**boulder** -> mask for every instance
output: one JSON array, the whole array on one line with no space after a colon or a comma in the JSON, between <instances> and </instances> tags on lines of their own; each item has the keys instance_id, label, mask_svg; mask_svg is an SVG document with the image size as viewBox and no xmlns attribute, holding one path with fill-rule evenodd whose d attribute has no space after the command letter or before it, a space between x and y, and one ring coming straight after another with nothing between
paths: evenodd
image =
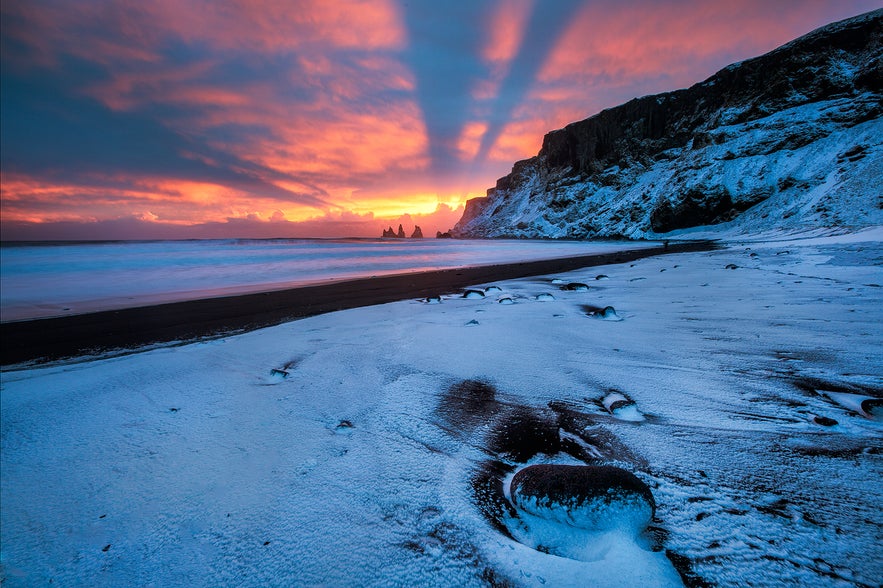
<instances>
[{"instance_id":1,"label":"boulder","mask_svg":"<svg viewBox=\"0 0 883 588\"><path fill-rule=\"evenodd\" d=\"M606 465L573 465L541 464L525 467L517 472L511 481L510 490L512 501L516 507L534 516L579 528L595 531L623 530L636 534L640 533L651 521L655 512L655 502L651 491L647 485L632 473L622 468Z\"/></svg>"}]
</instances>

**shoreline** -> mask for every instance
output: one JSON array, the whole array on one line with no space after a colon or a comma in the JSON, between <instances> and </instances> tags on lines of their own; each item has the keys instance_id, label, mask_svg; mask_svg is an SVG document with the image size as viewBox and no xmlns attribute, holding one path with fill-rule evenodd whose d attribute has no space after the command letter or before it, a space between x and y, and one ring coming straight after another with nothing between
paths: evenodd
<instances>
[{"instance_id":1,"label":"shoreline","mask_svg":"<svg viewBox=\"0 0 883 588\"><path fill-rule=\"evenodd\" d=\"M240 333L329 312L444 294L478 284L572 271L586 267L623 263L662 254L707 251L716 248L714 241L689 241L619 252L524 262L450 269L358 279L280 290L184 301L58 317L0 323L3 342L0 365L7 366L29 362L43 362L165 343L194 340Z\"/></svg>"}]
</instances>

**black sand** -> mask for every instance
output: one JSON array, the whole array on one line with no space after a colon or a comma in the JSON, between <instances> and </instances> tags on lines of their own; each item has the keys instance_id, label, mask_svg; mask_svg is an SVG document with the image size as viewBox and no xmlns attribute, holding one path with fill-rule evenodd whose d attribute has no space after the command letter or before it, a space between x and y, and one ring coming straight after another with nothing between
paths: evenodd
<instances>
[{"instance_id":1,"label":"black sand","mask_svg":"<svg viewBox=\"0 0 883 588\"><path fill-rule=\"evenodd\" d=\"M2 323L0 329L2 336L2 365L51 360L149 345L224 335L260 328L328 312L455 292L468 286L531 276L557 274L591 266L622 263L659 254L711 250L715 244L707 241L695 241L614 253L367 278L277 291L205 299L60 317Z\"/></svg>"}]
</instances>

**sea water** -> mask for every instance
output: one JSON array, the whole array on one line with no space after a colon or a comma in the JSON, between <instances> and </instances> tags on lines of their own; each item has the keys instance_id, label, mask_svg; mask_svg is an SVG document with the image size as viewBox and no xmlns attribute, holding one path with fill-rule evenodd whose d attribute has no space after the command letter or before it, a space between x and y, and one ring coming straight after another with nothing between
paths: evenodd
<instances>
[{"instance_id":1,"label":"sea water","mask_svg":"<svg viewBox=\"0 0 883 588\"><path fill-rule=\"evenodd\" d=\"M502 240L405 239L401 240L360 239L270 239L266 240L224 240L4 243L0 249L0 318L4 321L30 319L250 292L275 290L340 280L450 268L476 266L605 253L654 245L650 243Z\"/></svg>"}]
</instances>

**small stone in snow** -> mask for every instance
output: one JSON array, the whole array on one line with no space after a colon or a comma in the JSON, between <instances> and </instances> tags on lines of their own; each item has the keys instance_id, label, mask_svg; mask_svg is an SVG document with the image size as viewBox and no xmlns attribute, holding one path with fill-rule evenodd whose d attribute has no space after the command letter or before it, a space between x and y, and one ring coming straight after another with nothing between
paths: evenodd
<instances>
[{"instance_id":1,"label":"small stone in snow","mask_svg":"<svg viewBox=\"0 0 883 588\"><path fill-rule=\"evenodd\" d=\"M477 299L484 298L485 294L483 291L475 289L469 289L464 292L462 297L466 299Z\"/></svg>"},{"instance_id":2,"label":"small stone in snow","mask_svg":"<svg viewBox=\"0 0 883 588\"><path fill-rule=\"evenodd\" d=\"M466 326L476 326L480 324L477 320L473 319L466 323Z\"/></svg>"},{"instance_id":3,"label":"small stone in snow","mask_svg":"<svg viewBox=\"0 0 883 588\"><path fill-rule=\"evenodd\" d=\"M600 274L595 277L595 280L605 280L609 279L608 275Z\"/></svg>"},{"instance_id":4,"label":"small stone in snow","mask_svg":"<svg viewBox=\"0 0 883 588\"><path fill-rule=\"evenodd\" d=\"M733 270L738 269L738 266L735 264L730 263L724 268L727 269Z\"/></svg>"},{"instance_id":5,"label":"small stone in snow","mask_svg":"<svg viewBox=\"0 0 883 588\"><path fill-rule=\"evenodd\" d=\"M285 370L273 368L270 373L272 377L273 376L274 376L278 378L286 378L289 376L289 372L285 371Z\"/></svg>"},{"instance_id":6,"label":"small stone in snow","mask_svg":"<svg viewBox=\"0 0 883 588\"><path fill-rule=\"evenodd\" d=\"M883 399L873 398L862 400L861 404L861 408L872 420L883 420Z\"/></svg>"},{"instance_id":7,"label":"small stone in snow","mask_svg":"<svg viewBox=\"0 0 883 588\"><path fill-rule=\"evenodd\" d=\"M839 424L836 420L828 417L822 416L816 416L813 418L813 422L821 426L829 427Z\"/></svg>"},{"instance_id":8,"label":"small stone in snow","mask_svg":"<svg viewBox=\"0 0 883 588\"><path fill-rule=\"evenodd\" d=\"M498 302L499 304L508 305L514 304L514 300L510 297L506 296L499 299Z\"/></svg>"},{"instance_id":9,"label":"small stone in snow","mask_svg":"<svg viewBox=\"0 0 883 588\"><path fill-rule=\"evenodd\" d=\"M102 552L106 552L111 548L111 544L107 544L106 546L102 548Z\"/></svg>"},{"instance_id":10,"label":"small stone in snow","mask_svg":"<svg viewBox=\"0 0 883 588\"><path fill-rule=\"evenodd\" d=\"M425 299L425 303L430 304L438 304L442 301L441 300L440 296L436 295L432 296L430 296Z\"/></svg>"},{"instance_id":11,"label":"small stone in snow","mask_svg":"<svg viewBox=\"0 0 883 588\"><path fill-rule=\"evenodd\" d=\"M561 287L561 291L588 291L588 286L583 283L572 282L565 285Z\"/></svg>"},{"instance_id":12,"label":"small stone in snow","mask_svg":"<svg viewBox=\"0 0 883 588\"><path fill-rule=\"evenodd\" d=\"M491 286L485 289L485 293L498 292L502 292L501 288L497 286Z\"/></svg>"},{"instance_id":13,"label":"small stone in snow","mask_svg":"<svg viewBox=\"0 0 883 588\"><path fill-rule=\"evenodd\" d=\"M536 296L536 301L542 301L544 302L553 301L556 299L550 294L546 293L542 293Z\"/></svg>"},{"instance_id":14,"label":"small stone in snow","mask_svg":"<svg viewBox=\"0 0 883 588\"><path fill-rule=\"evenodd\" d=\"M598 315L600 319L607 320L611 320L616 321L623 320L617 314L613 306L607 306Z\"/></svg>"}]
</instances>

